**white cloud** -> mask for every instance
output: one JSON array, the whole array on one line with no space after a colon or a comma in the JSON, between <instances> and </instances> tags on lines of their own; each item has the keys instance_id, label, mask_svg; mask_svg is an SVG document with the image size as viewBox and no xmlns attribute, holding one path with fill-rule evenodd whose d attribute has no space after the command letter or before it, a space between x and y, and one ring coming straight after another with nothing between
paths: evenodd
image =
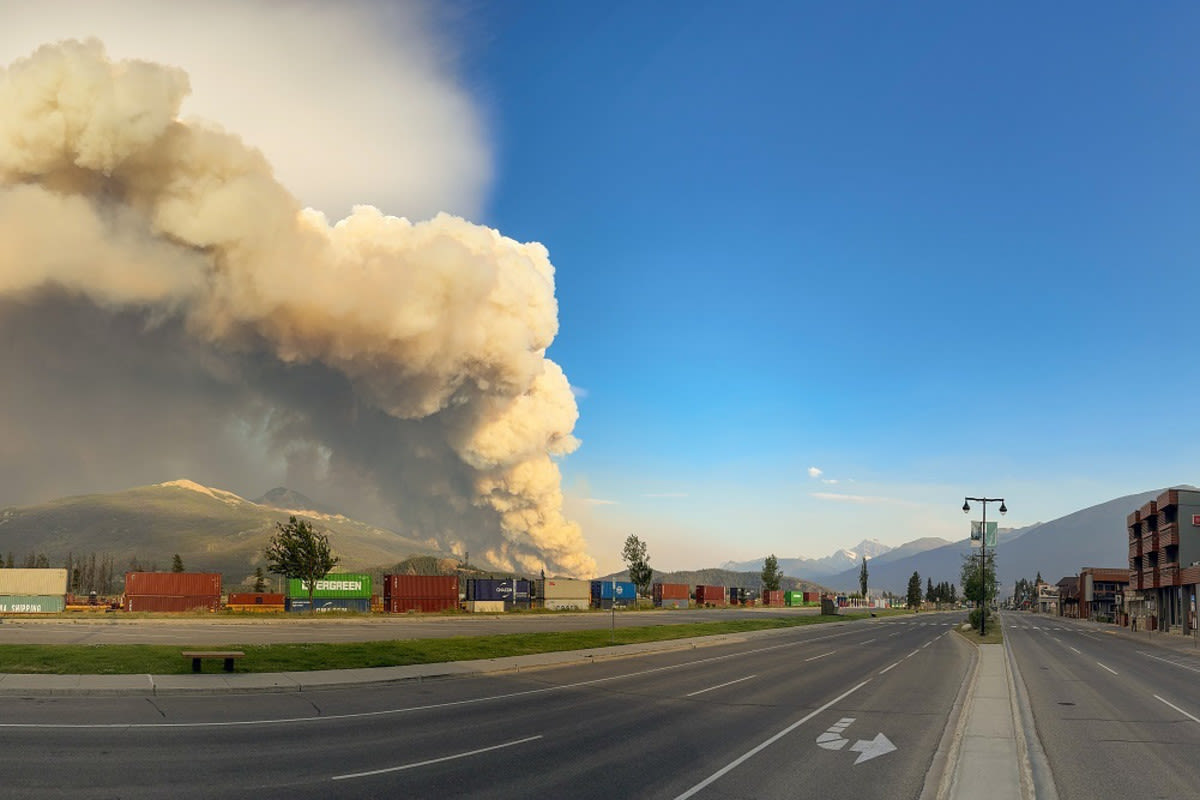
<instances>
[{"instance_id":1,"label":"white cloud","mask_svg":"<svg viewBox=\"0 0 1200 800\"><path fill-rule=\"evenodd\" d=\"M808 468L808 473L811 478L819 478L823 473L823 471L817 467L813 466Z\"/></svg>"},{"instance_id":2,"label":"white cloud","mask_svg":"<svg viewBox=\"0 0 1200 800\"><path fill-rule=\"evenodd\" d=\"M810 495L815 498L828 501L861 504L884 504L907 505L916 505L913 503L902 499L879 496L872 496L822 492L817 492Z\"/></svg>"},{"instance_id":3,"label":"white cloud","mask_svg":"<svg viewBox=\"0 0 1200 800\"><path fill-rule=\"evenodd\" d=\"M822 483L829 485L839 484L837 479L822 479Z\"/></svg>"},{"instance_id":4,"label":"white cloud","mask_svg":"<svg viewBox=\"0 0 1200 800\"><path fill-rule=\"evenodd\" d=\"M584 399L588 397L589 393L587 389L572 384L570 387L572 394L578 399Z\"/></svg>"}]
</instances>

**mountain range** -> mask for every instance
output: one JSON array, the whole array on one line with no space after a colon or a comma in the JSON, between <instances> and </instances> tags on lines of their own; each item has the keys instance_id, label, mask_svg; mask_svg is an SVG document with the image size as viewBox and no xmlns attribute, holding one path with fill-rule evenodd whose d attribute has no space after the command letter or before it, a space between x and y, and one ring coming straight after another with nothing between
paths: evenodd
<instances>
[{"instance_id":1,"label":"mountain range","mask_svg":"<svg viewBox=\"0 0 1200 800\"><path fill-rule=\"evenodd\" d=\"M882 563L950 544L948 540L932 537L912 541L893 548L874 539L867 539L848 549L840 549L828 556L820 558L777 558L780 569L785 575L805 580L819 582L850 569L858 570L864 557L868 560L869 564ZM725 562L721 568L734 571L761 570L765 557L753 561Z\"/></svg>"},{"instance_id":2,"label":"mountain range","mask_svg":"<svg viewBox=\"0 0 1200 800\"><path fill-rule=\"evenodd\" d=\"M45 553L53 564L61 564L69 553L80 559L92 553L112 556L120 573L133 558L149 567L168 568L174 554L179 553L187 570L221 572L228 586L249 582L256 566L263 566L262 551L275 527L293 515L310 520L329 534L344 570L376 571L391 568L406 558L428 556L445 563L458 561L432 543L353 520L297 492L279 487L253 500L183 479L113 493L68 497L33 506L0 508L0 552L20 560L33 553ZM1087 566L1124 568L1128 563L1125 516L1162 492L1157 490L1123 496L1050 521L1016 529L1001 529L993 554L1002 595L1019 578L1042 577L1052 583ZM966 539L954 542L928 536L893 548L870 539L822 558L779 558L786 588L857 591L861 559L867 558L870 589L903 594L913 571L925 582L959 581L963 558L978 546ZM726 563L715 569L655 573L655 580L693 584L706 583L755 587L764 559Z\"/></svg>"},{"instance_id":3,"label":"mountain range","mask_svg":"<svg viewBox=\"0 0 1200 800\"><path fill-rule=\"evenodd\" d=\"M1082 567L1128 568L1127 515L1161 493L1160 489L1124 496L1074 512L1054 520L1000 533L995 550L989 548L989 560L994 557L1000 596L1011 593L1014 582L1021 577L1032 580L1039 572L1047 582L1054 583L1064 576L1077 575ZM874 591L880 590L903 594L911 574L918 573L924 586L929 579L935 584L945 581L959 583L964 555L978 550L978 544L966 539L887 561L880 559L868 561L869 587ZM859 574L856 566L824 579L825 583L843 591L857 591Z\"/></svg>"},{"instance_id":4,"label":"mountain range","mask_svg":"<svg viewBox=\"0 0 1200 800\"><path fill-rule=\"evenodd\" d=\"M189 571L220 572L231 587L250 580L256 566L265 566L261 553L277 523L285 523L292 514L329 533L335 554L341 558L339 569L358 570L380 565L392 565L411 555L450 556L432 544L345 517L298 493L280 487L253 501L184 479L112 493L68 497L33 506L0 508L0 552L22 559L29 553L46 553L53 565L61 565L69 552L77 558L93 553L113 556L117 571L122 573L133 558L148 567L170 568L173 555L178 553Z\"/></svg>"}]
</instances>

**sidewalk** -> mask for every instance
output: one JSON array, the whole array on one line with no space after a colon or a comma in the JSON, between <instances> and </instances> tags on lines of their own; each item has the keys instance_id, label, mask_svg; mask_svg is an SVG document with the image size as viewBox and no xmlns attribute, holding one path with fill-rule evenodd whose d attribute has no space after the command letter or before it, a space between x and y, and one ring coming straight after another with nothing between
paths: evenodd
<instances>
[{"instance_id":1,"label":"sidewalk","mask_svg":"<svg viewBox=\"0 0 1200 800\"><path fill-rule=\"evenodd\" d=\"M953 773L948 794L949 800L1022 800L1020 766L1021 760L1015 706L1007 657L1003 644L978 645L979 659L975 678L960 724L961 737L957 744L957 754L952 760Z\"/></svg>"}]
</instances>

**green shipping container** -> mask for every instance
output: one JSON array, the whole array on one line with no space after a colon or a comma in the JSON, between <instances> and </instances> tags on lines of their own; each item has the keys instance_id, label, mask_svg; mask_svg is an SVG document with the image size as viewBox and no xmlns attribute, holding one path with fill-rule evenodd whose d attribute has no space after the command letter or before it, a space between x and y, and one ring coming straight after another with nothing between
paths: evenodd
<instances>
[{"instance_id":1,"label":"green shipping container","mask_svg":"<svg viewBox=\"0 0 1200 800\"><path fill-rule=\"evenodd\" d=\"M372 584L370 575L364 574L338 573L330 573L324 578L317 581L314 592L314 598L370 598L372 594ZM296 598L308 598L308 592L306 582L299 579L290 579L288 583L288 596Z\"/></svg>"},{"instance_id":2,"label":"green shipping container","mask_svg":"<svg viewBox=\"0 0 1200 800\"><path fill-rule=\"evenodd\" d=\"M788 606L802 606L804 603L802 591L794 591L790 590L785 593L785 604Z\"/></svg>"},{"instance_id":3,"label":"green shipping container","mask_svg":"<svg viewBox=\"0 0 1200 800\"><path fill-rule=\"evenodd\" d=\"M65 610L65 597L57 595L52 596L40 595L0 595L0 613L59 613Z\"/></svg>"}]
</instances>

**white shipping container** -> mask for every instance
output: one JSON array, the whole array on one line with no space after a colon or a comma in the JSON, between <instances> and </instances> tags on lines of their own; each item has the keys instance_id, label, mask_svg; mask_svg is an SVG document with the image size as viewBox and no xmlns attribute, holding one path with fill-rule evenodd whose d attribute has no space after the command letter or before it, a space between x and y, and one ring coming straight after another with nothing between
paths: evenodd
<instances>
[{"instance_id":1,"label":"white shipping container","mask_svg":"<svg viewBox=\"0 0 1200 800\"><path fill-rule=\"evenodd\" d=\"M544 608L550 610L587 610L590 604L590 599L586 598L546 598L543 603Z\"/></svg>"},{"instance_id":2,"label":"white shipping container","mask_svg":"<svg viewBox=\"0 0 1200 800\"><path fill-rule=\"evenodd\" d=\"M591 594L591 585L590 581L568 579L545 579L541 584L541 597L547 600L554 599L584 599L584 609L589 605Z\"/></svg>"},{"instance_id":3,"label":"white shipping container","mask_svg":"<svg viewBox=\"0 0 1200 800\"><path fill-rule=\"evenodd\" d=\"M466 607L469 612L487 613L503 613L505 610L505 604L503 600L494 600L490 601L476 600L466 602Z\"/></svg>"},{"instance_id":4,"label":"white shipping container","mask_svg":"<svg viewBox=\"0 0 1200 800\"><path fill-rule=\"evenodd\" d=\"M67 570L63 568L33 569L0 569L0 595L42 595L46 596L65 595L67 591Z\"/></svg>"}]
</instances>

